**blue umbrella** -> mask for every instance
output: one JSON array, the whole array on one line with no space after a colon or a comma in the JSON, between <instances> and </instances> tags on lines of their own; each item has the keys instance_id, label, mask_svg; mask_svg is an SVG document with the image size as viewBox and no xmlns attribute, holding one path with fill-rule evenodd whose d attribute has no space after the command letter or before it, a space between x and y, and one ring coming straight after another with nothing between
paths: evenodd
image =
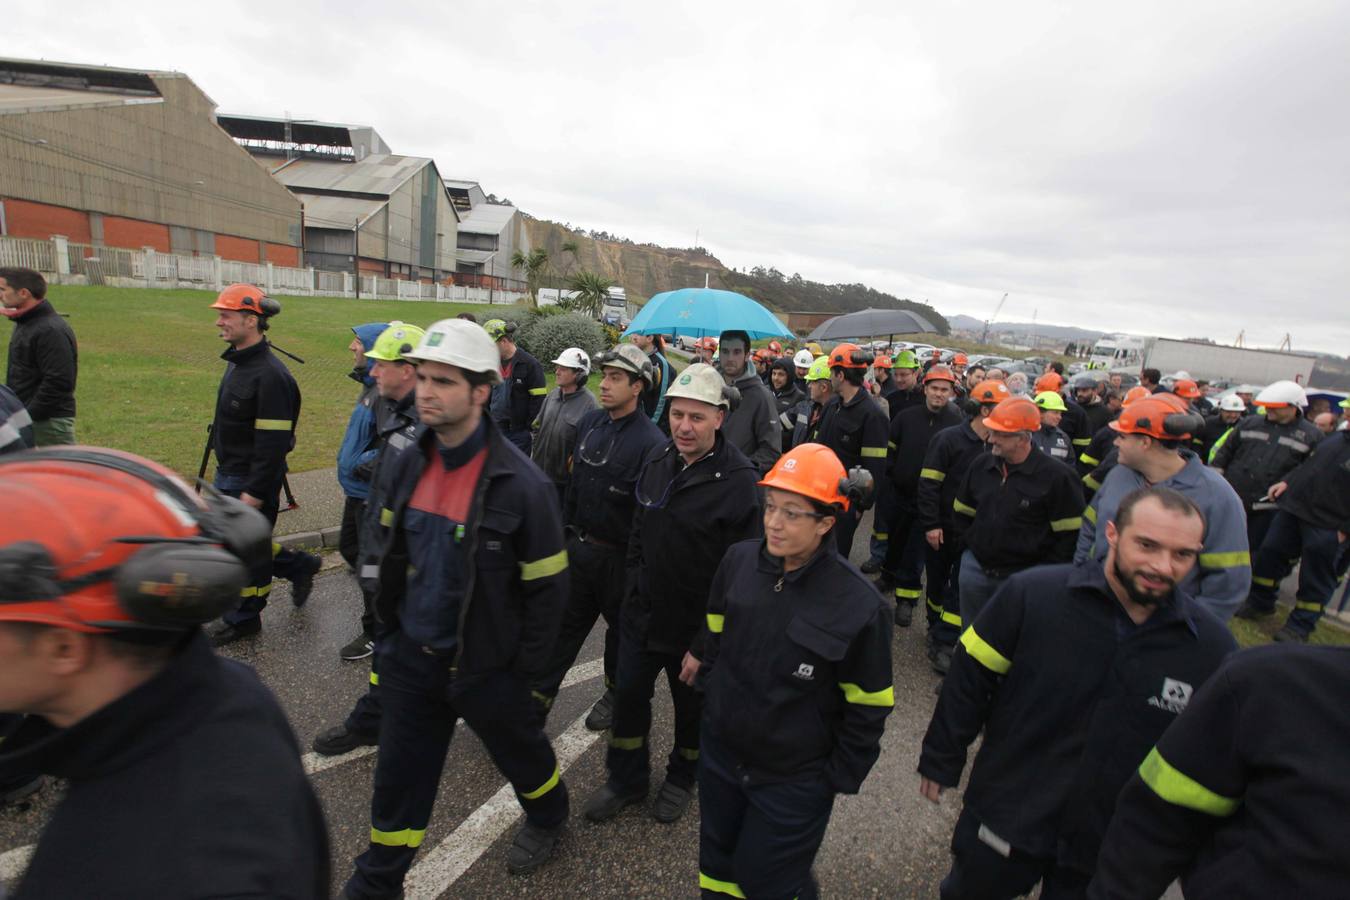
<instances>
[{"instance_id":1,"label":"blue umbrella","mask_svg":"<svg viewBox=\"0 0 1350 900\"><path fill-rule=\"evenodd\" d=\"M623 334L679 334L697 337L718 335L729 330L746 331L751 339L775 337L792 337L792 333L774 314L752 299L734 292L704 288L687 288L658 294L651 298Z\"/></svg>"}]
</instances>

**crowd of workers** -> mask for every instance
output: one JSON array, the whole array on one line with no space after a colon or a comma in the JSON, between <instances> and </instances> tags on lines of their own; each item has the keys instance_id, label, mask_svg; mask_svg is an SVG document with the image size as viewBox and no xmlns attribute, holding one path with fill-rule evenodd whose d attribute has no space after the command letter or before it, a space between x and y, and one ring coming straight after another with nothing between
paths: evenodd
<instances>
[{"instance_id":1,"label":"crowd of workers","mask_svg":"<svg viewBox=\"0 0 1350 900\"><path fill-rule=\"evenodd\" d=\"M875 763L894 698L892 636L925 608L928 662L943 678L918 762L920 794L935 803L958 784L979 734L942 898L1057 897L1156 897L1180 876L1188 897L1338 896L1350 876L1337 845L1350 808L1348 649L1304 647L1345 571L1350 514L1350 431L1310 424L1302 387L1285 381L1211 405L1195 380L1148 371L1129 392L1106 372L1065 378L1055 363L1037 377L873 352L857 345L754 348L748 333L727 330L681 370L659 336L640 336L593 356L570 347L553 359L554 388L507 321L463 316L430 324L366 323L351 328L357 398L336 460L345 502L339 550L362 588L361 630L338 653L371 662L370 682L346 718L314 739L320 755L377 745L369 843L340 889L345 898L396 898L424 838L457 722L471 727L514 790L525 817L506 854L509 871L528 874L553 855L573 804L544 727L555 697L593 627L604 619L604 686L584 724L607 735L606 778L580 801L585 819L602 824L634 804L669 824L700 800L699 887L706 897L816 897L812 867L837 795L857 793ZM214 485L201 496L148 459L73 444L74 337L50 308L38 273L0 268L0 296L15 322L7 392L0 399L0 663L6 667L0 788L18 798L50 774L72 780L19 885L19 897L78 896L88 884L116 882L106 896L179 896L204 883L220 895L330 896L327 831L281 710L250 670L208 649L257 636L274 576L289 578L297 606L309 598L319 560L270 543L300 409L300 390L264 334L281 306L253 285L231 285L212 303L226 363L213 422ZM1225 620L1272 616L1280 582L1299 564L1297 602L1271 647L1239 653ZM652 798L652 698L664 671L675 713L665 770ZM849 563L864 510L876 505L864 566ZM143 838L150 809L165 833L153 846Z\"/></svg>"}]
</instances>

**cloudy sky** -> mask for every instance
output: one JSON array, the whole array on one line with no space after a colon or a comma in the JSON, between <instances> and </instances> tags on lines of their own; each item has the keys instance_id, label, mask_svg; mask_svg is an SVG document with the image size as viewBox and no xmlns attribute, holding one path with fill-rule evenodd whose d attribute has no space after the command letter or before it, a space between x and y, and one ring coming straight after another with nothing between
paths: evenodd
<instances>
[{"instance_id":1,"label":"cloudy sky","mask_svg":"<svg viewBox=\"0 0 1350 900\"><path fill-rule=\"evenodd\" d=\"M535 215L673 246L705 245L728 266L769 265L825 282L855 281L985 319L1007 291L1002 320L1055 322L1129 331L1275 344L1289 331L1295 348L1350 352L1350 52L1350 4L1336 1L947 2L903 5L876 2L446 3L110 3L68 0L57 15L35 2L6 9L7 55L184 71L228 112L370 124L400 153L433 156L446 176L473 178Z\"/></svg>"}]
</instances>

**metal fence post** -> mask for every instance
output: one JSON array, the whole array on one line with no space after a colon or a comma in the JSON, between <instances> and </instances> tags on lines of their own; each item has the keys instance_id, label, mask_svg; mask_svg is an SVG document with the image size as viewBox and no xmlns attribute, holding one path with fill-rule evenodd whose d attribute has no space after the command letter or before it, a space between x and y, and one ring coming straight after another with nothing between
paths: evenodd
<instances>
[{"instance_id":1,"label":"metal fence post","mask_svg":"<svg viewBox=\"0 0 1350 900\"><path fill-rule=\"evenodd\" d=\"M212 283L215 290L219 291L223 290L224 286L222 272L222 258L215 254L212 258L211 270L212 278Z\"/></svg>"},{"instance_id":2,"label":"metal fence post","mask_svg":"<svg viewBox=\"0 0 1350 900\"><path fill-rule=\"evenodd\" d=\"M274 293L274 282L273 263L269 260L265 265L265 281L264 290L269 294Z\"/></svg>"},{"instance_id":3,"label":"metal fence post","mask_svg":"<svg viewBox=\"0 0 1350 900\"><path fill-rule=\"evenodd\" d=\"M68 238L64 235L51 235L51 241L54 246L56 275L67 275L71 274L68 249Z\"/></svg>"},{"instance_id":4,"label":"metal fence post","mask_svg":"<svg viewBox=\"0 0 1350 900\"><path fill-rule=\"evenodd\" d=\"M154 283L157 279L156 251L153 247L145 246L142 250L144 273L147 287L154 287Z\"/></svg>"}]
</instances>

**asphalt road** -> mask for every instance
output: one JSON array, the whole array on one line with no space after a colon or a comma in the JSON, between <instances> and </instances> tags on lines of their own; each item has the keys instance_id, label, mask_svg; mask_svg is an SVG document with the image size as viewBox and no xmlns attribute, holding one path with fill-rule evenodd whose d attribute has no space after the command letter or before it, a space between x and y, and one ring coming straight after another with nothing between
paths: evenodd
<instances>
[{"instance_id":1,"label":"asphalt road","mask_svg":"<svg viewBox=\"0 0 1350 900\"><path fill-rule=\"evenodd\" d=\"M672 827L654 822L644 808L631 807L612 822L593 826L579 814L586 797L604 781L604 744L580 723L603 689L600 675L601 629L589 639L551 714L548 730L562 762L574 812L556 858L532 875L514 878L505 871L505 852L520 820L514 798L471 731L462 727L455 733L429 832L408 882L408 897L480 898L489 897L689 898L697 896L697 805ZM914 769L919 745L935 700L933 676L924 656L922 627L897 630L894 648L896 707L886 729L881 756L859 796L840 798L815 869L825 897L934 897L947 863L947 843L958 805L952 796L935 808L919 797ZM354 582L341 568L330 568L320 575L308 606L293 609L286 586L278 581L260 638L225 649L225 654L254 666L279 698L306 752L315 734L341 721L368 681L368 664L340 661L336 651L356 633L360 600ZM306 757L307 769L327 815L332 843L335 890L346 880L353 858L366 847L374 753L358 751L339 758ZM0 810L0 877L9 882L21 872L27 852L60 795L60 785L50 784L30 802ZM672 736L669 695L658 683L652 740L658 772Z\"/></svg>"}]
</instances>

